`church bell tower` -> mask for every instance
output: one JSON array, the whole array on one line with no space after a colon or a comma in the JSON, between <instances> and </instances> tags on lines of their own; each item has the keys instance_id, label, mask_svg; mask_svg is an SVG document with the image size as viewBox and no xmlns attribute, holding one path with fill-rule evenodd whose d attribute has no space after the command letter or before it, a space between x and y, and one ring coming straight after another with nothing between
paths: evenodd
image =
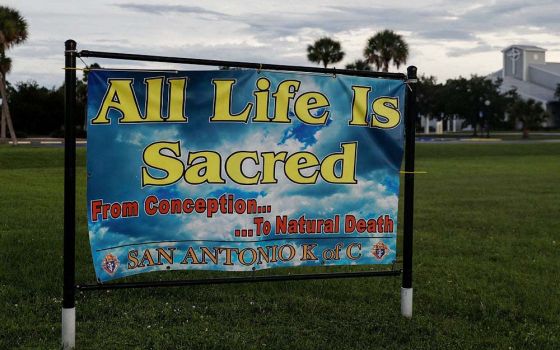
<instances>
[{"instance_id":1,"label":"church bell tower","mask_svg":"<svg viewBox=\"0 0 560 350\"><path fill-rule=\"evenodd\" d=\"M503 54L503 77L512 77L521 80L527 80L528 70L528 64L545 64L545 51L547 50L535 46L523 45L512 45L501 51Z\"/></svg>"}]
</instances>

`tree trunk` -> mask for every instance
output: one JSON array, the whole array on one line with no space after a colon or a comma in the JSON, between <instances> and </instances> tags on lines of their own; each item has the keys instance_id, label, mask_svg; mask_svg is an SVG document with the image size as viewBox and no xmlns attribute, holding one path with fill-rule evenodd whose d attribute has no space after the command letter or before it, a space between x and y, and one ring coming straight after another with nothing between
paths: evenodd
<instances>
[{"instance_id":1,"label":"tree trunk","mask_svg":"<svg viewBox=\"0 0 560 350\"><path fill-rule=\"evenodd\" d=\"M524 126L523 129L522 138L524 139L528 139L529 137L529 130L528 128Z\"/></svg>"},{"instance_id":2,"label":"tree trunk","mask_svg":"<svg viewBox=\"0 0 560 350\"><path fill-rule=\"evenodd\" d=\"M8 106L8 102L6 89L6 85L4 75L1 71L0 74L0 94L2 98L2 140L5 141L6 137L4 123L8 123L7 124L9 130L13 145L17 145L17 140L15 132L13 126Z\"/></svg>"},{"instance_id":3,"label":"tree trunk","mask_svg":"<svg viewBox=\"0 0 560 350\"><path fill-rule=\"evenodd\" d=\"M2 143L7 142L6 139L6 129L7 125L6 118L7 120L6 115L4 112L4 105L6 101L4 98L4 94L1 94L2 100L2 109L0 113L1 115L0 136L0 142ZM0 78L0 83L3 83L3 79ZM3 75L2 71L0 73L3 77Z\"/></svg>"},{"instance_id":4,"label":"tree trunk","mask_svg":"<svg viewBox=\"0 0 560 350\"><path fill-rule=\"evenodd\" d=\"M0 110L1 117L0 134L0 140L3 142L6 138L6 120L5 115L3 112L3 107L1 112Z\"/></svg>"}]
</instances>

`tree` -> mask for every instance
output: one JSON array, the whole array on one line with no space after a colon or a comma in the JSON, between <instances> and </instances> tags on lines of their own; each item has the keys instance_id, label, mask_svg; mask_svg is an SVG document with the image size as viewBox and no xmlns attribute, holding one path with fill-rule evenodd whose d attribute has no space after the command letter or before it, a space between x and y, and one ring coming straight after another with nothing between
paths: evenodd
<instances>
[{"instance_id":1,"label":"tree","mask_svg":"<svg viewBox=\"0 0 560 350\"><path fill-rule=\"evenodd\" d=\"M398 70L401 64L405 64L408 57L408 46L402 37L402 36L390 30L384 30L377 33L368 40L366 47L364 50L364 56L369 64L374 64L377 70L382 70L387 73L391 62L395 65Z\"/></svg>"},{"instance_id":2,"label":"tree","mask_svg":"<svg viewBox=\"0 0 560 350\"><path fill-rule=\"evenodd\" d=\"M0 72L8 72L11 70L11 66L12 62L11 63L11 58L7 57L6 57L4 52L1 52L0 55Z\"/></svg>"},{"instance_id":3,"label":"tree","mask_svg":"<svg viewBox=\"0 0 560 350\"><path fill-rule=\"evenodd\" d=\"M371 71L372 69L370 65L367 61L361 60L358 59L353 62L349 64L347 64L345 68L350 70L354 70Z\"/></svg>"},{"instance_id":4,"label":"tree","mask_svg":"<svg viewBox=\"0 0 560 350\"><path fill-rule=\"evenodd\" d=\"M340 42L331 39L327 37L323 37L318 40L312 45L308 45L307 50L307 57L309 61L316 63L323 64L325 69L330 64L340 62L343 58L345 54L341 49L341 45Z\"/></svg>"},{"instance_id":5,"label":"tree","mask_svg":"<svg viewBox=\"0 0 560 350\"><path fill-rule=\"evenodd\" d=\"M10 108L14 114L18 116L14 121L14 125L17 129L19 133L28 136L58 136L62 133L64 120L64 89L59 87L57 88L47 88L39 85L32 80L27 82L20 82L12 86L8 86L8 90L10 98Z\"/></svg>"},{"instance_id":6,"label":"tree","mask_svg":"<svg viewBox=\"0 0 560 350\"><path fill-rule=\"evenodd\" d=\"M439 116L444 109L441 96L443 87L442 84L437 84L435 76L426 76L422 75L419 78L417 86L417 96L418 116L422 115L428 118L434 117L439 118ZM417 123L421 120L418 118Z\"/></svg>"},{"instance_id":7,"label":"tree","mask_svg":"<svg viewBox=\"0 0 560 350\"><path fill-rule=\"evenodd\" d=\"M18 143L12 123L8 105L8 97L6 89L6 74L10 71L11 65L11 59L5 55L5 51L13 46L21 43L27 39L27 24L24 18L20 15L18 11L4 6L0 6L0 95L2 99L2 114L0 130L0 139L6 140L6 123L9 128L12 140L14 144Z\"/></svg>"},{"instance_id":8,"label":"tree","mask_svg":"<svg viewBox=\"0 0 560 350\"><path fill-rule=\"evenodd\" d=\"M466 123L473 127L473 136L478 136L478 130L486 129L489 136L489 129L503 126L506 108L511 99L510 92L502 94L499 88L501 84L500 80L493 81L481 76L473 75L468 79L463 77L448 80L443 88L439 99L443 102L443 110L444 114L449 115L457 114L466 120Z\"/></svg>"},{"instance_id":9,"label":"tree","mask_svg":"<svg viewBox=\"0 0 560 350\"><path fill-rule=\"evenodd\" d=\"M513 119L522 123L523 137L525 139L529 138L529 129L538 128L547 116L547 112L544 109L541 102L537 102L533 99L524 100L518 97L517 96L508 109L509 114Z\"/></svg>"},{"instance_id":10,"label":"tree","mask_svg":"<svg viewBox=\"0 0 560 350\"><path fill-rule=\"evenodd\" d=\"M78 128L77 135L79 137L85 137L85 132L87 128L87 89L88 77L90 70L101 69L103 68L97 63L93 63L87 67L87 69L83 70L83 75L82 80L76 79L76 110L77 114L75 119L77 123L75 124ZM83 124L78 122L83 119Z\"/></svg>"},{"instance_id":11,"label":"tree","mask_svg":"<svg viewBox=\"0 0 560 350\"><path fill-rule=\"evenodd\" d=\"M90 71L93 70L98 70L103 68L99 65L100 64L94 62L94 63L90 65L83 71L83 75L82 80L85 84L86 83L88 82L88 76Z\"/></svg>"}]
</instances>

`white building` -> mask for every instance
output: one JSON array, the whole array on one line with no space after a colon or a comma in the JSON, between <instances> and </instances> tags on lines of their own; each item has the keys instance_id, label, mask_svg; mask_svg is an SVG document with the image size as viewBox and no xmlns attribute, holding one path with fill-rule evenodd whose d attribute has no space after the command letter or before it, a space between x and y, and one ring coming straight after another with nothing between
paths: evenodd
<instances>
[{"instance_id":1,"label":"white building","mask_svg":"<svg viewBox=\"0 0 560 350\"><path fill-rule=\"evenodd\" d=\"M533 99L542 104L550 114L550 117L543 123L543 127L560 127L560 105L555 96L555 91L560 82L560 63L546 62L545 56L546 50L539 47L527 45L512 45L502 50L503 58L503 68L489 75L490 79L502 79L501 91L505 92L513 88L515 88L522 99Z\"/></svg>"}]
</instances>

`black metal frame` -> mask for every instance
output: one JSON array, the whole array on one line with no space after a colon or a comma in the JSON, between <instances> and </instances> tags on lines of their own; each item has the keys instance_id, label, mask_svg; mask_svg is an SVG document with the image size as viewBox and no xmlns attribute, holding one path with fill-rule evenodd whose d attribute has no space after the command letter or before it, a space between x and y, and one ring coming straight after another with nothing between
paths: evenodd
<instances>
[{"instance_id":1,"label":"black metal frame","mask_svg":"<svg viewBox=\"0 0 560 350\"><path fill-rule=\"evenodd\" d=\"M167 287L199 285L256 282L367 277L380 276L396 276L401 274L401 270L342 272L232 277L200 279L97 284L75 285L75 190L76 186L75 169L76 145L74 114L76 99L76 57L90 57L171 63L234 67L270 70L335 74L393 79L406 81L409 88L406 92L405 121L406 142L405 147L405 167L404 226L402 288L412 288L412 257L414 165L416 103L416 67L412 66L408 67L408 74L349 70L343 69L308 67L214 60L158 56L92 51L76 51L76 42L68 39L65 43L65 165L64 192L64 262L63 308L74 308L76 291L158 287Z\"/></svg>"}]
</instances>

